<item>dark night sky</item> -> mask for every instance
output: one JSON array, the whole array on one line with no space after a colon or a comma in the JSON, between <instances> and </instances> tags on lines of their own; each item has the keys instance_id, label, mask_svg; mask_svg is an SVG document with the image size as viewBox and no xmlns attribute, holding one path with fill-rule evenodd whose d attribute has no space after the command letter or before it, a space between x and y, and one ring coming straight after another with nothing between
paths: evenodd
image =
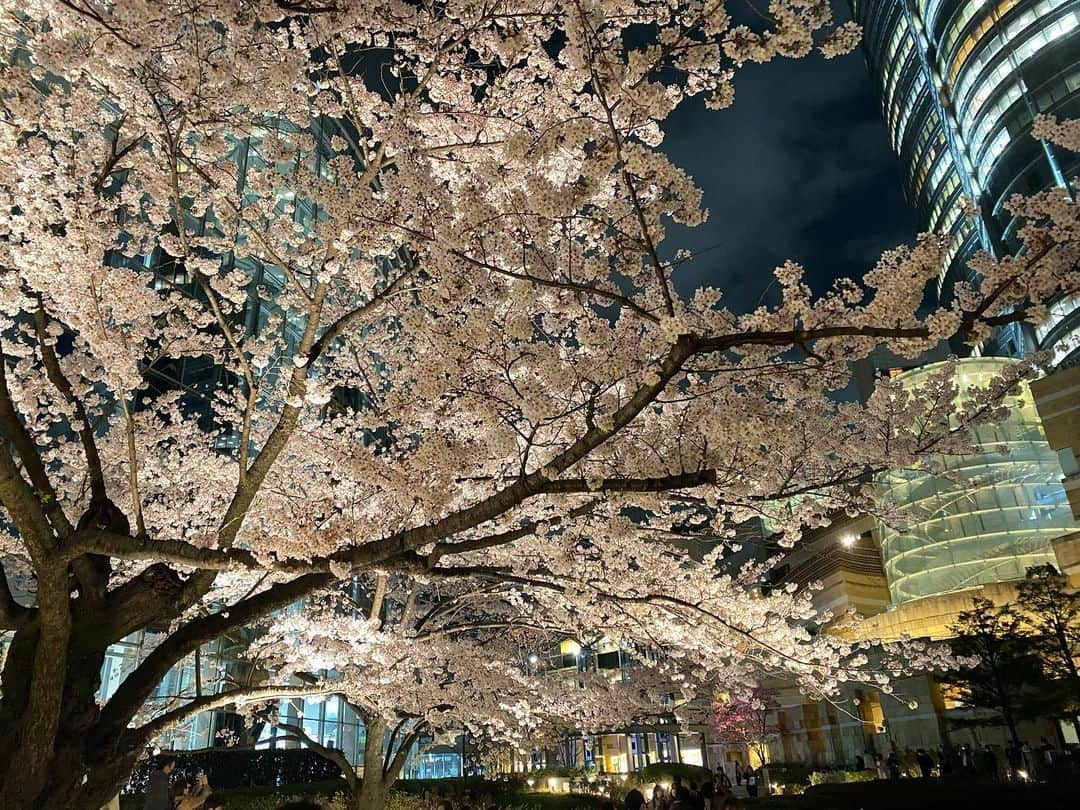
<instances>
[{"instance_id":1,"label":"dark night sky","mask_svg":"<svg viewBox=\"0 0 1080 810\"><path fill-rule=\"evenodd\" d=\"M884 250L912 240L919 226L903 195L898 160L888 145L888 135L860 48L852 54L827 61L816 53L808 58L747 66L736 74L735 104L724 111L708 111L698 102L679 108L667 122L664 149L674 163L688 170L704 193L704 205L711 211L707 223L695 229L669 226L665 247L668 254L679 248L706 252L675 271L675 282L683 294L704 283L724 289L724 302L736 312L755 307L772 280L772 269L788 257L804 265L812 288L821 292L839 275L862 276Z\"/></svg>"}]
</instances>

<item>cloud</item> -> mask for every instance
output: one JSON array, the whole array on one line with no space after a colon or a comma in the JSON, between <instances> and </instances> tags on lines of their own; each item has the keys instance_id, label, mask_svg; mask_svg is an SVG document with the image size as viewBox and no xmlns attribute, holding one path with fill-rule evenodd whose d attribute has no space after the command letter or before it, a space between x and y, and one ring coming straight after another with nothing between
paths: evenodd
<instances>
[{"instance_id":1,"label":"cloud","mask_svg":"<svg viewBox=\"0 0 1080 810\"><path fill-rule=\"evenodd\" d=\"M736 78L736 103L727 110L712 112L693 102L678 110L667 122L664 149L673 161L690 172L704 192L710 220L695 230L671 225L663 248L669 256L682 247L702 254L676 271L675 282L684 295L703 283L723 288L728 305L740 311L755 306L771 282L772 269L789 257L804 264L813 287L824 290L837 275L862 275L882 251L911 239L918 229L914 216L903 197L898 162L888 145L886 128L860 52L844 58L827 61L819 57L746 67Z\"/></svg>"}]
</instances>

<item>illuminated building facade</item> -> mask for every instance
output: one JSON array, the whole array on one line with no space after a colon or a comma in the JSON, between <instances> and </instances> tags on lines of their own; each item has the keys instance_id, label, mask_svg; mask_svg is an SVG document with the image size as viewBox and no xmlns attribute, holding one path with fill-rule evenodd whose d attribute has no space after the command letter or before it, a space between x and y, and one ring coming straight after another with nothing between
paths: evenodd
<instances>
[{"instance_id":1,"label":"illuminated building facade","mask_svg":"<svg viewBox=\"0 0 1080 810\"><path fill-rule=\"evenodd\" d=\"M880 539L885 571L894 604L986 584L1022 578L1029 567L1054 562L1051 540L1072 531L1075 525L1061 480L1057 456L1047 443L1027 385L1018 395L1007 399L1008 416L999 423L977 425L972 433L977 453L934 457L931 462L940 473L917 469L891 470L877 477L876 486L881 494L904 510L905 525L882 525ZM958 409L969 387L986 385L1009 361L993 358L973 358L957 361ZM900 374L895 380L906 386L916 386L942 369L939 363Z\"/></svg>"},{"instance_id":2,"label":"illuminated building facade","mask_svg":"<svg viewBox=\"0 0 1080 810\"><path fill-rule=\"evenodd\" d=\"M572 735L561 739L557 748L533 750L528 758L513 758L511 770L519 772L552 767L580 768L599 774L617 775L640 771L650 765L660 763L679 763L707 766L703 730L679 724L674 714L674 694L662 699L655 715L644 717L627 727L608 732ZM587 647L572 639L564 639L560 644L527 654L527 671L555 679L568 691L580 688L578 674L585 671L609 673L611 678L626 678L629 673L641 665L640 660L652 656L647 649L632 648L605 638Z\"/></svg>"},{"instance_id":3,"label":"illuminated building facade","mask_svg":"<svg viewBox=\"0 0 1080 810\"><path fill-rule=\"evenodd\" d=\"M1030 137L1034 116L1045 113L1063 119L1080 117L1080 0L850 0L853 18L864 27L863 47L868 66L878 89L893 148L902 162L905 193L926 230L949 236L949 244L935 293L940 300L949 298L954 281L971 277L965 265L979 247L999 256L1018 250L1017 222L1004 207L1009 197L1057 186L1072 194L1069 182L1080 170L1080 157ZM1042 345L1048 334L1035 337L1015 326L998 334L985 353L1018 355ZM1080 326L1080 313L1071 305L1061 305L1072 313L1068 326L1053 322L1049 330L1069 334ZM974 201L977 215L969 218L962 209L962 196Z\"/></svg>"},{"instance_id":4,"label":"illuminated building facade","mask_svg":"<svg viewBox=\"0 0 1080 810\"><path fill-rule=\"evenodd\" d=\"M976 596L1001 604L1016 601L1016 581L1024 578L1028 567L1048 563L1080 583L1080 404L1080 367L1069 367L1024 386L1007 400L1008 417L997 424L977 426L973 433L974 453L926 459L943 475L924 469L891 470L874 478L878 492L903 509L907 523L883 523L870 516L837 515L828 526L808 531L768 576L772 586L821 584L813 599L816 610L833 615L822 620L823 630L889 641L905 638L950 639L960 612L971 609ZM899 679L891 695L865 685L843 687L837 700L811 701L788 681L770 683L777 706L770 723L776 731L767 741L770 761L849 767L867 755L899 755L920 747L933 751L941 745L1005 745L1004 727L950 696L930 673ZM956 361L958 407L970 386L984 386L1009 360L983 357ZM1021 737L1078 742L1071 720L1050 717L1023 720ZM943 368L942 362L889 374L893 380L913 387ZM710 741L709 760L719 763L737 756L720 742ZM833 625L849 609L865 617L854 627ZM857 708L849 712L837 711L838 704Z\"/></svg>"}]
</instances>

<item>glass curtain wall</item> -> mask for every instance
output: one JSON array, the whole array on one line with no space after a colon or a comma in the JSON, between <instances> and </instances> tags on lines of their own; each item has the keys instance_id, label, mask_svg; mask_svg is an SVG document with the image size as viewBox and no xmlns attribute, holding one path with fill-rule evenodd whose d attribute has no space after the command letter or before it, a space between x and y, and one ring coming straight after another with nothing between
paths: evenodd
<instances>
[{"instance_id":1,"label":"glass curtain wall","mask_svg":"<svg viewBox=\"0 0 1080 810\"><path fill-rule=\"evenodd\" d=\"M1024 385L1018 395L1008 399L1009 416L1001 423L977 426L974 431L975 453L964 455L933 455L923 469L892 470L877 477L876 486L881 495L904 509L903 525L881 525L882 558L893 601L898 603L992 582L1023 578L1028 567L1054 562L1050 541L1076 528L1062 485L1056 455L1046 442L1028 387ZM958 404L964 401L967 388L985 385L1008 361L991 358L972 359L957 361ZM939 363L901 374L896 380L912 388L940 369Z\"/></svg>"}]
</instances>

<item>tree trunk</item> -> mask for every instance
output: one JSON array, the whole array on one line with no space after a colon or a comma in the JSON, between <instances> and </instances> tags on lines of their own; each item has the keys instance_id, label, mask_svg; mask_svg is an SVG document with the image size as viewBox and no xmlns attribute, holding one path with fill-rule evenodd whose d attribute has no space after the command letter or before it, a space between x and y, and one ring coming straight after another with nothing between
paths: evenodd
<instances>
[{"instance_id":1,"label":"tree trunk","mask_svg":"<svg viewBox=\"0 0 1080 810\"><path fill-rule=\"evenodd\" d=\"M201 645L287 605L327 582L323 578L304 575L256 594L234 605L228 614L212 613L188 620L151 651L125 678L104 707L97 702L102 666L109 646L123 637L172 619L186 606L181 597L185 581L153 565L137 577L111 591L80 592L52 610L67 617L47 625L41 608L31 608L14 630L0 680L0 808L17 810L98 810L127 782L132 769L153 737L187 718L181 705L158 721L140 726L135 719L170 669Z\"/></svg>"},{"instance_id":2,"label":"tree trunk","mask_svg":"<svg viewBox=\"0 0 1080 810\"><path fill-rule=\"evenodd\" d=\"M352 792L347 802L348 810L383 810L388 800L390 792L390 785L376 775L370 778L366 776L361 782L358 789Z\"/></svg>"},{"instance_id":3,"label":"tree trunk","mask_svg":"<svg viewBox=\"0 0 1080 810\"><path fill-rule=\"evenodd\" d=\"M17 630L10 646L3 673L3 693L0 702L0 724L5 739L0 747L0 807L42 810L98 810L124 785L142 750L123 739L128 723L108 731L100 726L101 712L96 700L107 641L94 636L83 622L75 622L65 654L68 666L46 678L36 678L34 664L43 642L35 622ZM28 716L29 694L58 717L54 734L35 733L33 718ZM24 764L32 761L36 767L28 772Z\"/></svg>"},{"instance_id":4,"label":"tree trunk","mask_svg":"<svg viewBox=\"0 0 1080 810\"><path fill-rule=\"evenodd\" d=\"M7 804L7 793L0 793L0 803L5 807L24 807L36 810L99 810L110 801L127 781L138 759L138 751L112 758L104 756L94 760L87 759L86 752L81 745L76 744L57 751L48 761L49 780L44 787L24 794L24 804Z\"/></svg>"},{"instance_id":5,"label":"tree trunk","mask_svg":"<svg viewBox=\"0 0 1080 810\"><path fill-rule=\"evenodd\" d=\"M1012 740L1015 745L1020 746L1021 742L1018 733L1015 720L1012 713L1009 709L1003 707L1003 715Z\"/></svg>"}]
</instances>

